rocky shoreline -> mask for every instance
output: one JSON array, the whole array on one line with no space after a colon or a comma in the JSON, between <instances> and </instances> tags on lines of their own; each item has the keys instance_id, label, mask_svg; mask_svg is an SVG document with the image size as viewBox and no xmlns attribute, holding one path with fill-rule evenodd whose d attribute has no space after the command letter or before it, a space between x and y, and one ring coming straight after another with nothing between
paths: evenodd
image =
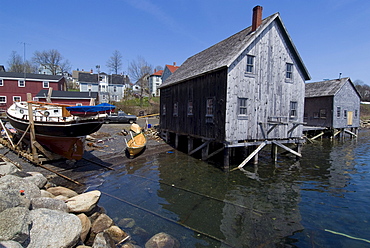
<instances>
[{"instance_id":1,"label":"rocky shoreline","mask_svg":"<svg viewBox=\"0 0 370 248\"><path fill-rule=\"evenodd\" d=\"M138 243L130 237L130 232L136 232L134 219L129 218L113 221L98 204L101 194L97 189L79 194L75 191L65 187L58 186L47 180L48 176L41 173L21 170L17 163L11 161L1 162L0 158L0 247L13 248L25 247L30 248L57 247L74 248L139 248ZM165 233L161 232L144 240L145 248L156 248L165 247L172 248L180 247L179 241Z\"/></svg>"}]
</instances>

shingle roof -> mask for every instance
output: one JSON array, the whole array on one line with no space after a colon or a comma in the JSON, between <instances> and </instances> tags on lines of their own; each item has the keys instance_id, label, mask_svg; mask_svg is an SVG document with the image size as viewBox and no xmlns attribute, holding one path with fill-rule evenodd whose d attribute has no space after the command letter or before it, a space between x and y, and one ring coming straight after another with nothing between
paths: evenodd
<instances>
[{"instance_id":1,"label":"shingle roof","mask_svg":"<svg viewBox=\"0 0 370 248\"><path fill-rule=\"evenodd\" d=\"M310 76L301 59L281 20L279 13L276 13L264 19L263 19L261 24L254 33L251 26L214 45L203 51L189 58L162 84L161 88L204 74L224 67L228 67L251 43L270 23L276 20L283 31L283 35L289 48L291 49L292 53L296 60L298 66L301 70L306 80L310 80Z\"/></svg>"},{"instance_id":2,"label":"shingle roof","mask_svg":"<svg viewBox=\"0 0 370 248\"><path fill-rule=\"evenodd\" d=\"M360 96L350 79L349 77L345 77L345 78L329 80L311 83L306 83L305 86L305 97L315 97L330 96L334 96L343 86L347 81L349 81L351 85L352 85L359 96Z\"/></svg>"},{"instance_id":3,"label":"shingle roof","mask_svg":"<svg viewBox=\"0 0 370 248\"><path fill-rule=\"evenodd\" d=\"M4 78L8 78L21 79L25 77L25 78L29 80L30 79L41 80L58 81L64 77L61 75L56 75L38 74L29 73L23 74L25 73L11 72L4 72L0 71L0 77Z\"/></svg>"},{"instance_id":4,"label":"shingle roof","mask_svg":"<svg viewBox=\"0 0 370 248\"><path fill-rule=\"evenodd\" d=\"M98 94L97 92L86 92L66 91L58 91L54 90L52 91L52 95L51 97L55 99L86 99L97 98ZM36 97L41 98L46 98L48 91L47 89L42 89L44 90L40 90L37 94Z\"/></svg>"}]
</instances>

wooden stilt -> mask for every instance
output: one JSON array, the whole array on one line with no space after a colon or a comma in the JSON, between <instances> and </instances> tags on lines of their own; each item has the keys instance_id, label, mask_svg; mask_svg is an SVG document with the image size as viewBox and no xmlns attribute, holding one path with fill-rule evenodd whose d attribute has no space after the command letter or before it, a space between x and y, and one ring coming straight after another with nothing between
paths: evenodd
<instances>
[{"instance_id":1,"label":"wooden stilt","mask_svg":"<svg viewBox=\"0 0 370 248\"><path fill-rule=\"evenodd\" d=\"M202 160L206 160L206 159L208 155L209 150L209 146L210 142L205 142L207 143L202 149Z\"/></svg>"},{"instance_id":2,"label":"wooden stilt","mask_svg":"<svg viewBox=\"0 0 370 248\"><path fill-rule=\"evenodd\" d=\"M289 152L299 157L301 157L303 156L299 153L280 143L276 141L272 141L272 143L273 143Z\"/></svg>"},{"instance_id":3,"label":"wooden stilt","mask_svg":"<svg viewBox=\"0 0 370 248\"><path fill-rule=\"evenodd\" d=\"M179 145L179 134L176 133L175 136L175 148L178 149Z\"/></svg>"},{"instance_id":4,"label":"wooden stilt","mask_svg":"<svg viewBox=\"0 0 370 248\"><path fill-rule=\"evenodd\" d=\"M230 167L230 162L229 149L231 148L226 147L223 149L224 153L224 161L223 165L225 166L223 166L225 171L229 171Z\"/></svg>"},{"instance_id":5,"label":"wooden stilt","mask_svg":"<svg viewBox=\"0 0 370 248\"><path fill-rule=\"evenodd\" d=\"M37 151L35 145L34 147L34 143L36 140L35 134L34 123L33 114L32 105L30 102L31 100L32 102L32 97L31 93L27 93L27 101L29 102L28 104L28 114L30 129L30 141L33 161L37 163L39 163Z\"/></svg>"},{"instance_id":6,"label":"wooden stilt","mask_svg":"<svg viewBox=\"0 0 370 248\"><path fill-rule=\"evenodd\" d=\"M254 152L253 152L237 167L240 168L244 167L244 165L248 163L259 151L263 149L263 147L268 143L265 141L261 143Z\"/></svg>"},{"instance_id":7,"label":"wooden stilt","mask_svg":"<svg viewBox=\"0 0 370 248\"><path fill-rule=\"evenodd\" d=\"M190 153L193 149L194 143L194 139L193 138L189 136L188 139L188 153Z\"/></svg>"},{"instance_id":8,"label":"wooden stilt","mask_svg":"<svg viewBox=\"0 0 370 248\"><path fill-rule=\"evenodd\" d=\"M297 153L301 154L303 145L301 144L303 143L299 143L298 142L297 147L296 149ZM301 156L296 156L296 160L299 160Z\"/></svg>"},{"instance_id":9,"label":"wooden stilt","mask_svg":"<svg viewBox=\"0 0 370 248\"><path fill-rule=\"evenodd\" d=\"M277 157L278 147L274 144L272 144L271 147L271 152L272 158L274 162L277 162L277 159L278 155Z\"/></svg>"},{"instance_id":10,"label":"wooden stilt","mask_svg":"<svg viewBox=\"0 0 370 248\"><path fill-rule=\"evenodd\" d=\"M196 152L198 151L209 144L211 141L212 140L208 140L201 145L195 149L190 152L189 151L189 155L191 155Z\"/></svg>"}]
</instances>

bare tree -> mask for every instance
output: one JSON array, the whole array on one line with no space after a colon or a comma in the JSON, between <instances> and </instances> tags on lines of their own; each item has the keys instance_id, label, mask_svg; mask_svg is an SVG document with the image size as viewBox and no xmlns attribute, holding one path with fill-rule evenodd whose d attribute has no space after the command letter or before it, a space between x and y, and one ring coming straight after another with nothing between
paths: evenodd
<instances>
[{"instance_id":1,"label":"bare tree","mask_svg":"<svg viewBox=\"0 0 370 248\"><path fill-rule=\"evenodd\" d=\"M62 73L70 71L71 67L69 61L64 59L57 49L53 49L49 50L46 50L41 52L37 51L34 53L33 62L42 66L46 69L49 70L52 75L57 75L58 73Z\"/></svg>"},{"instance_id":2,"label":"bare tree","mask_svg":"<svg viewBox=\"0 0 370 248\"><path fill-rule=\"evenodd\" d=\"M23 61L22 57L16 51L12 51L10 57L8 61L8 67L9 67L8 71L10 72L29 73L35 73L36 71L36 67L29 61Z\"/></svg>"},{"instance_id":3,"label":"bare tree","mask_svg":"<svg viewBox=\"0 0 370 248\"><path fill-rule=\"evenodd\" d=\"M128 72L130 76L140 87L140 106L142 106L143 100L143 95L144 91L148 93L149 94L148 84L148 80L149 76L153 71L153 66L148 63L143 57L139 56L138 57L136 61L135 60L130 63L128 68Z\"/></svg>"},{"instance_id":4,"label":"bare tree","mask_svg":"<svg viewBox=\"0 0 370 248\"><path fill-rule=\"evenodd\" d=\"M114 74L118 74L118 71L121 69L122 65L122 57L121 53L117 50L115 50L110 58L107 62L106 66L112 71L110 72L114 72Z\"/></svg>"}]
</instances>

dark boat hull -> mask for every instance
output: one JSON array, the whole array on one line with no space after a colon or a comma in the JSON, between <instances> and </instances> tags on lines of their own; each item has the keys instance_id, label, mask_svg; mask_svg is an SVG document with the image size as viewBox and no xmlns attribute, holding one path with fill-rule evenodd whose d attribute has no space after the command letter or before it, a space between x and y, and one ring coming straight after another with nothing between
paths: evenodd
<instances>
[{"instance_id":1,"label":"dark boat hull","mask_svg":"<svg viewBox=\"0 0 370 248\"><path fill-rule=\"evenodd\" d=\"M92 121L88 120L87 121L71 122L64 123L58 122L34 122L35 132L36 134L49 136L62 137L72 137L85 136L95 132L99 130L104 123L100 120ZM10 124L16 129L23 132L28 129L29 124L28 120L24 120L16 118L8 114L8 119Z\"/></svg>"}]
</instances>

